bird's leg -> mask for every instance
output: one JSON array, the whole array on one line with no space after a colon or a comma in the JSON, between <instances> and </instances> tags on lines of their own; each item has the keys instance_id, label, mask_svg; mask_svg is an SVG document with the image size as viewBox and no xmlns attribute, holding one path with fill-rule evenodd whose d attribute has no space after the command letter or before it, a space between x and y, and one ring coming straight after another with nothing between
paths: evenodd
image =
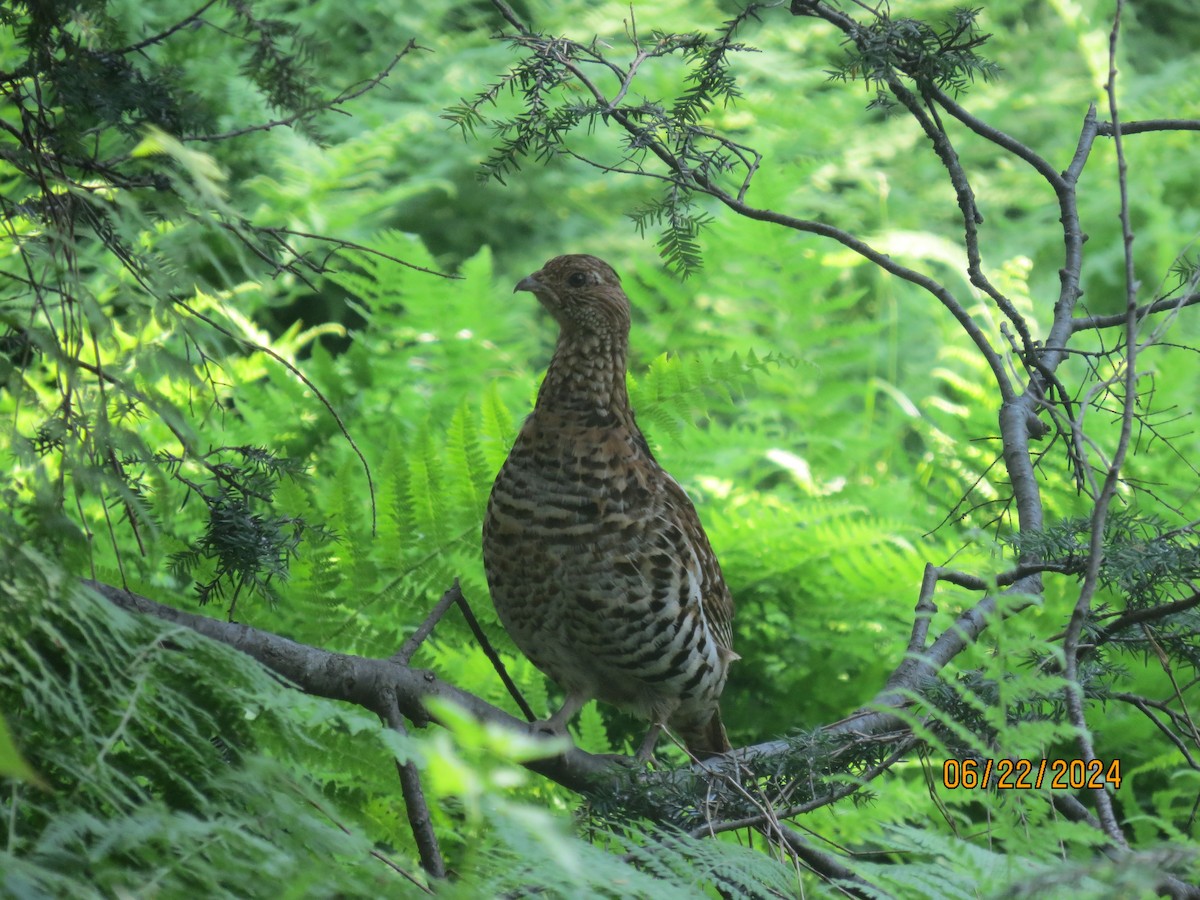
<instances>
[{"instance_id":1,"label":"bird's leg","mask_svg":"<svg viewBox=\"0 0 1200 900\"><path fill-rule=\"evenodd\" d=\"M568 694L561 708L548 719L538 724L539 730L548 731L561 735L568 734L567 727L570 721L581 709L586 703L589 698L586 694L572 692Z\"/></svg>"},{"instance_id":2,"label":"bird's leg","mask_svg":"<svg viewBox=\"0 0 1200 900\"><path fill-rule=\"evenodd\" d=\"M652 758L653 752L660 735L664 731L664 726L660 723L652 724L643 741L636 755L637 763L646 763Z\"/></svg>"}]
</instances>

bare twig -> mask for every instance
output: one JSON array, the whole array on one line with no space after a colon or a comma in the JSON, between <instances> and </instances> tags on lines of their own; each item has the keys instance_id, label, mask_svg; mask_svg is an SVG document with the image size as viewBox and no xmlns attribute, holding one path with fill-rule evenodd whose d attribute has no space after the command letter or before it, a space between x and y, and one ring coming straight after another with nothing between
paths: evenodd
<instances>
[{"instance_id":1,"label":"bare twig","mask_svg":"<svg viewBox=\"0 0 1200 900\"><path fill-rule=\"evenodd\" d=\"M1200 303L1200 293L1193 293L1177 298L1161 298L1138 308L1136 316L1139 321L1152 314L1168 311L1174 311ZM1125 325L1128 317L1127 311L1108 315L1098 315L1073 318L1072 323L1072 331L1077 332L1086 330L1106 328Z\"/></svg>"},{"instance_id":2,"label":"bare twig","mask_svg":"<svg viewBox=\"0 0 1200 900\"><path fill-rule=\"evenodd\" d=\"M481 648L493 666L505 687L529 722L537 722L536 716L511 678L498 654L492 646L465 598L460 591L454 599Z\"/></svg>"},{"instance_id":3,"label":"bare twig","mask_svg":"<svg viewBox=\"0 0 1200 900\"><path fill-rule=\"evenodd\" d=\"M1117 692L1112 694L1113 698L1129 704L1141 711L1170 742L1174 744L1186 761L1189 767L1200 772L1200 763L1193 757L1189 748L1177 734L1164 722L1158 717L1152 707L1156 707L1173 719L1177 714L1173 711L1166 708L1165 704L1159 704L1137 695L1126 692ZM1188 735L1195 741L1195 734Z\"/></svg>"},{"instance_id":4,"label":"bare twig","mask_svg":"<svg viewBox=\"0 0 1200 900\"><path fill-rule=\"evenodd\" d=\"M423 893L432 896L434 892L417 878L379 850L373 848L369 851L371 856L409 881ZM352 831L344 824L332 816L328 810L315 803L311 804L340 830L347 835L351 835Z\"/></svg>"},{"instance_id":5,"label":"bare twig","mask_svg":"<svg viewBox=\"0 0 1200 900\"><path fill-rule=\"evenodd\" d=\"M423 641L427 639L450 606L463 601L458 579L456 578L451 588L447 590L424 621L404 643L391 659L401 665L408 665L412 657Z\"/></svg>"},{"instance_id":6,"label":"bare twig","mask_svg":"<svg viewBox=\"0 0 1200 900\"><path fill-rule=\"evenodd\" d=\"M413 761L401 763L397 758L395 762L400 781L408 819L418 851L423 869L434 878L445 878L447 873L422 786L418 768ZM397 704L389 704L384 720L391 729L405 737L408 732Z\"/></svg>"},{"instance_id":7,"label":"bare twig","mask_svg":"<svg viewBox=\"0 0 1200 900\"><path fill-rule=\"evenodd\" d=\"M1088 567L1063 641L1065 694L1069 718L1075 728L1082 758L1089 763L1097 758L1085 715L1083 693L1079 678L1078 663L1081 637L1098 584L1103 554L1104 533L1109 507L1116 490L1132 431L1136 398L1136 330L1138 322L1137 286L1132 251L1134 237L1130 220L1126 162L1119 127L1114 135L1117 159L1120 200L1120 218L1124 243L1126 303L1126 354L1123 377L1125 392L1119 440L1108 466L1091 521ZM1124 0L1117 0L1109 44L1109 75L1106 88L1112 122L1119 122L1116 82L1116 58ZM1100 824L1107 837L1122 848L1127 845L1114 811L1111 799L1104 786L1092 789Z\"/></svg>"},{"instance_id":8,"label":"bare twig","mask_svg":"<svg viewBox=\"0 0 1200 900\"><path fill-rule=\"evenodd\" d=\"M381 84L391 73L397 64L412 51L428 49L419 46L414 39L410 39L406 46L399 51L388 64L373 77L359 84L348 87L339 93L336 97L313 108L305 109L291 115L278 119L224 132L212 134L194 134L182 135L179 139L184 142L220 142L252 133L290 126L316 113L332 110L358 97Z\"/></svg>"},{"instance_id":9,"label":"bare twig","mask_svg":"<svg viewBox=\"0 0 1200 900\"><path fill-rule=\"evenodd\" d=\"M932 99L973 132L990 141L1028 164L1050 184L1056 191L1065 186L1063 176L1046 160L1026 145L994 126L971 114L952 97L936 86L930 86L929 92Z\"/></svg>"},{"instance_id":10,"label":"bare twig","mask_svg":"<svg viewBox=\"0 0 1200 900\"><path fill-rule=\"evenodd\" d=\"M927 563L925 568L914 616L914 622L905 654L905 658L918 656L925 651L932 616L937 613L937 607L933 599L939 573L939 568Z\"/></svg>"},{"instance_id":11,"label":"bare twig","mask_svg":"<svg viewBox=\"0 0 1200 900\"><path fill-rule=\"evenodd\" d=\"M417 265L368 246L344 239L279 227L245 225L253 231L273 237L282 244L281 236L287 235L320 241L334 245L332 253L342 249L355 250L381 258L416 271L452 280L461 280L462 276ZM292 254L298 258L302 255L287 247ZM324 265L316 267L316 271L324 271Z\"/></svg>"},{"instance_id":12,"label":"bare twig","mask_svg":"<svg viewBox=\"0 0 1200 900\"><path fill-rule=\"evenodd\" d=\"M500 12L501 16L523 36L532 36L533 32L529 29L505 0L492 0L493 5Z\"/></svg>"},{"instance_id":13,"label":"bare twig","mask_svg":"<svg viewBox=\"0 0 1200 900\"><path fill-rule=\"evenodd\" d=\"M1113 137L1117 135L1130 135L1153 132L1170 131L1200 131L1200 119L1166 119L1146 120L1127 122L1112 121L1100 124L1098 133L1105 137Z\"/></svg>"},{"instance_id":14,"label":"bare twig","mask_svg":"<svg viewBox=\"0 0 1200 900\"><path fill-rule=\"evenodd\" d=\"M160 43L173 34L197 21L201 15L217 2L217 0L209 0L189 15L181 19L165 30L127 47L110 51L114 55L123 55L139 51L149 46Z\"/></svg>"},{"instance_id":15,"label":"bare twig","mask_svg":"<svg viewBox=\"0 0 1200 900\"><path fill-rule=\"evenodd\" d=\"M370 466L336 409L315 384L296 366L270 347L258 343L224 326L179 298L174 302L194 317L204 322L222 334L253 350L264 353L282 365L312 392L333 418L343 436L359 460L365 473L370 499L372 534L376 532L377 508L374 482Z\"/></svg>"}]
</instances>

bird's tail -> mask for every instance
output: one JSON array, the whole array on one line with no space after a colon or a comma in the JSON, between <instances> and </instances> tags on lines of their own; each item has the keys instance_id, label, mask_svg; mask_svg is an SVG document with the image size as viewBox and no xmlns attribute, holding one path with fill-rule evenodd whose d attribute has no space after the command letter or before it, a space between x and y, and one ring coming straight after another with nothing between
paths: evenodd
<instances>
[{"instance_id":1,"label":"bird's tail","mask_svg":"<svg viewBox=\"0 0 1200 900\"><path fill-rule=\"evenodd\" d=\"M710 719L694 727L679 728L678 732L688 751L698 759L702 760L726 753L732 750L721 717L719 707L714 709Z\"/></svg>"}]
</instances>

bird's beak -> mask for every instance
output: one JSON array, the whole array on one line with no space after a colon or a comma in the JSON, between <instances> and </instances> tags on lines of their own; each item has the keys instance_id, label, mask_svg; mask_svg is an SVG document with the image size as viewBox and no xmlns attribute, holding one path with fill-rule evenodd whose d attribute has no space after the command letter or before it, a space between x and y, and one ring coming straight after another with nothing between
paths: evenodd
<instances>
[{"instance_id":1,"label":"bird's beak","mask_svg":"<svg viewBox=\"0 0 1200 900\"><path fill-rule=\"evenodd\" d=\"M529 275L518 282L514 288L514 293L522 291L526 291L535 292L542 287L540 283L534 275Z\"/></svg>"}]
</instances>

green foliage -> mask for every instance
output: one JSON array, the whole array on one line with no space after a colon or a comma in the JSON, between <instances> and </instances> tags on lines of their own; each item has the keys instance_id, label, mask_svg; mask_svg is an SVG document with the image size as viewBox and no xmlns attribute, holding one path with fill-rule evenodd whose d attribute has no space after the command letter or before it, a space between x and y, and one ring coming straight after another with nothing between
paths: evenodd
<instances>
[{"instance_id":1,"label":"green foliage","mask_svg":"<svg viewBox=\"0 0 1200 900\"><path fill-rule=\"evenodd\" d=\"M4 602L20 614L5 618L0 636L0 708L9 709L36 781L6 790L0 818L0 886L13 896L103 896L153 886L162 894L251 897L419 894L402 869L414 851L393 810L375 809L366 787L390 754L368 716L321 701L299 698L237 652L183 629L128 615L68 580L56 566L35 553L4 545ZM498 799L522 774L502 760L528 757L508 736L473 734L465 718L454 746L441 733L431 742L387 739L399 759L423 758L431 798L445 805L466 800L476 839L463 861L464 878L446 889L451 896L491 896L535 886L564 893L692 897L704 883L742 886L747 897L787 891L796 876L767 857L744 848L663 831L630 830L602 849L573 836L562 821L544 811Z\"/></svg>"},{"instance_id":2,"label":"green foliage","mask_svg":"<svg viewBox=\"0 0 1200 900\"><path fill-rule=\"evenodd\" d=\"M510 839L490 853L485 871L491 873L489 878L472 879L457 889L450 887L448 895L466 897L501 896L509 892L535 891L557 896L590 896L610 898L657 897L687 899L712 895L713 887L729 895L750 898L768 898L793 895L800 877L782 864L757 851L721 841L697 839L678 832L649 828L603 834L604 846L595 846L570 837L542 815L536 823L509 814L495 816L491 825Z\"/></svg>"},{"instance_id":3,"label":"green foliage","mask_svg":"<svg viewBox=\"0 0 1200 900\"><path fill-rule=\"evenodd\" d=\"M933 896L951 898L972 898L980 896L980 886L988 886L988 896L1052 898L1087 897L1153 897L1162 889L1162 873L1192 856L1185 850L1139 852L1118 863L1104 859L1059 866L1039 854L1022 857L998 852L963 839L943 836L924 829L904 827L889 830L889 845L904 865L864 863L858 871L894 896Z\"/></svg>"},{"instance_id":4,"label":"green foliage","mask_svg":"<svg viewBox=\"0 0 1200 900\"><path fill-rule=\"evenodd\" d=\"M41 554L5 540L0 560L5 616L0 624L0 708L7 710L23 751L42 784L14 784L4 791L0 885L13 896L106 896L153 886L165 895L280 896L280 884L306 885L305 896L404 890L397 873L371 860L372 845L358 830L339 827L339 813L311 781L294 777L295 748L314 744L319 736L287 715L293 693L236 652L184 629L129 616L81 586ZM327 728L343 714L332 710Z\"/></svg>"},{"instance_id":5,"label":"green foliage","mask_svg":"<svg viewBox=\"0 0 1200 900\"><path fill-rule=\"evenodd\" d=\"M939 28L917 19L892 17L886 8L881 8L865 25L854 28L847 42L853 44L832 74L833 78L844 81L861 80L876 93L875 105L887 107L894 103L886 89L887 83L901 76L910 77L922 95L931 90L948 90L957 97L978 76L985 80L995 78L1000 70L997 63L976 53L992 36L979 33L977 22L981 9L956 8L948 21ZM799 5L802 11L805 4L802 0Z\"/></svg>"},{"instance_id":6,"label":"green foliage","mask_svg":"<svg viewBox=\"0 0 1200 900\"><path fill-rule=\"evenodd\" d=\"M709 394L719 392L732 404L754 392L756 374L769 372L772 366L786 361L769 355L760 360L751 349L744 360L736 352L727 360L706 361L662 354L653 360L642 378L631 375L629 382L631 402L643 420L657 435L668 435L674 440L686 440L685 430L695 424L698 418L708 412Z\"/></svg>"},{"instance_id":7,"label":"green foliage","mask_svg":"<svg viewBox=\"0 0 1200 900\"><path fill-rule=\"evenodd\" d=\"M170 572L179 581L191 581L201 560L212 560L212 574L194 581L200 605L223 595L228 583L232 582L233 593L229 601L229 614L232 618L239 593L244 589L273 600L277 597L271 579L286 579L290 562L306 532L312 530L301 517L261 515L254 510L258 504L270 508L279 479L284 476L295 478L303 473L303 467L293 460L277 458L265 448L233 447L209 452L208 457L224 455L240 459L239 463L215 463L208 486L193 488L208 509L204 535L192 547L172 554ZM172 458L167 465L181 466L184 460ZM330 536L318 529L326 539Z\"/></svg>"},{"instance_id":8,"label":"green foliage","mask_svg":"<svg viewBox=\"0 0 1200 900\"><path fill-rule=\"evenodd\" d=\"M1106 519L1100 573L1101 584L1122 597L1130 609L1146 608L1177 598L1179 593L1189 591L1192 582L1200 573L1200 545L1192 533L1170 527L1159 517L1131 509L1115 511ZM1034 554L1069 571L1079 571L1090 555L1091 521L1079 518L1066 518L1043 530L1030 530L1008 536L1006 540L1018 554Z\"/></svg>"},{"instance_id":9,"label":"green foliage","mask_svg":"<svg viewBox=\"0 0 1200 900\"><path fill-rule=\"evenodd\" d=\"M663 226L659 252L672 270L684 277L700 267L699 232L711 219L707 214L693 211L695 188L743 170L747 183L757 165L757 153L719 134L709 123L714 106L731 104L740 94L727 56L754 50L733 38L748 19L758 19L766 4L751 3L710 35L697 32L682 34L653 30L647 39L640 38L635 26L627 31L627 40L637 55L627 70L612 67L619 81L608 97L601 86L585 81L590 98L581 103L574 81L589 64L607 65L602 44L584 44L522 31L512 44L530 53L501 78L473 97L448 108L444 115L468 137L485 127L498 138L480 173L501 182L520 169L522 159L548 160L561 156L578 156L574 146L578 131L592 132L611 119L621 125L623 149L613 155L612 170L639 173L666 148L673 161L663 196L628 213L640 235L650 224ZM627 100L627 89L636 69L648 60L669 72L676 57L687 71L674 99ZM512 115L491 116L483 111L498 106L504 93L520 93L522 110Z\"/></svg>"},{"instance_id":10,"label":"green foliage","mask_svg":"<svg viewBox=\"0 0 1200 900\"><path fill-rule=\"evenodd\" d=\"M1098 603L1090 613L1085 625L1096 653L1091 665L1104 668L1111 654L1124 653L1144 658L1165 653L1171 661L1184 664L1194 671L1200 668L1200 650L1194 642L1199 622L1194 586L1200 573L1200 544L1192 532L1169 527L1161 518L1132 509L1115 511L1106 519L1099 582L1109 597L1120 600ZM1031 530L1008 538L1014 549L1022 553L1034 553L1069 572L1081 572L1090 555L1091 521L1069 517L1042 531ZM1155 616L1153 629L1122 632L1126 621L1137 621L1137 612L1156 611L1166 606L1171 614ZM1114 688L1094 689L1101 696ZM1133 615L1131 620L1120 618L1123 613Z\"/></svg>"},{"instance_id":11,"label":"green foliage","mask_svg":"<svg viewBox=\"0 0 1200 900\"><path fill-rule=\"evenodd\" d=\"M225 173L212 157L185 145L199 135L216 142L218 111L200 91L199 65L177 66L172 54L200 50L212 34L221 34L245 86L294 126L309 124L330 104L319 101L305 62L315 51L298 23L260 15L243 3L209 5L176 22L167 10L93 2L24 4L7 17L0 35L3 57L15 63L0 79L12 119L4 133L11 196L3 208L12 249L1 286L7 362L5 383L17 412L7 458L15 477L10 499L15 507L74 506L82 534L91 537L93 526L110 535L115 565L128 577L117 531L126 528L142 558L165 551L158 532L187 545L174 553L177 575L186 576L203 559L214 563L198 582L199 597L228 596L231 607L245 589L270 595L272 582L286 576L289 558L303 534L321 535L319 524L256 509L272 504L272 478L304 469L263 449L204 449L205 419L233 401L228 390L231 345L257 347L255 330L236 305L252 280L271 268L294 275L319 268L300 257L275 230L256 229L229 200ZM194 495L208 514L202 537L195 539L176 513Z\"/></svg>"},{"instance_id":12,"label":"green foliage","mask_svg":"<svg viewBox=\"0 0 1200 900\"><path fill-rule=\"evenodd\" d=\"M5 784L3 891L49 894L379 895L411 890L373 851L413 872L417 864L391 761L418 759L444 850L459 879L438 892L478 897L538 889L569 895L819 894L821 887L756 850L649 826L615 806L570 823L578 799L512 767L524 750L469 728L382 740L376 719L285 690L241 658L177 629L131 620L72 584L83 573L182 605L225 591L241 620L324 647L383 656L395 652L455 577L513 677L539 715L556 707L556 689L514 650L488 604L477 541L486 495L549 357L554 324L511 285L547 257L577 249L612 260L634 304L630 393L657 455L694 498L736 599L737 652L724 712L736 745L786 735L795 753L770 786L795 799L846 785L881 758L881 746L829 744L814 730L868 701L902 658L926 561L994 577L1025 552L1056 562L1039 605L993 623L984 639L911 700L926 759L900 763L857 795L799 821L853 854L855 872L892 894L1131 894L1163 872L1194 873L1196 774L1165 733L1193 734L1194 609L1143 626L1122 616L1193 594L1196 436L1174 418L1196 394L1196 320L1183 310L1168 341L1143 350L1145 417L1113 517L1081 675L1098 754L1124 763L1115 804L1135 853L1107 863L1093 827L1066 819L1045 791L947 791L938 784L943 760L1075 755L1054 643L1074 605L1090 525L1062 442L1048 440L1039 462L1049 526L1016 536L995 432L999 405L987 367L928 299L837 246L721 215L695 188L707 178L760 207L838 224L977 300L963 269L952 194L920 131L830 83L827 74L955 92L972 83L975 107L1065 168L1080 118L1106 74L1104 5L988 3L977 15L923 2L875 17L840 51L821 30L758 3L731 17L715 4L523 4L559 55L488 40L502 22L477 4L440 9L372 2L284 7L223 4L159 40L178 21L169 3L24 4L0 11L5 256L0 263L0 400L5 590L0 703L17 751L52 789ZM1053 198L984 140L955 133L985 220L987 273L1030 315L1057 290L1062 247ZM1179 245L1200 227L1192 139L1142 134L1125 142L1136 170L1155 174L1133 194L1138 275L1168 272L1177 297L1195 290L1195 261ZM1130 119L1193 115L1200 77L1186 50L1194 25L1177 3L1128 9L1120 82ZM1110 180L1098 164L1080 210L1088 232L1087 313L1121 311L1119 246ZM515 708L454 608L413 660L492 702ZM598 753L635 745L643 725L592 704L576 723L579 744ZM337 117L319 116L322 102L375 78L412 37L428 48ZM1111 346L1089 344L1060 374L1084 389L1111 375ZM686 164L658 186L619 176L651 169L652 138ZM931 631L945 630L980 594L941 589ZM582 93L564 77L565 59L589 72L610 103ZM675 272L705 272L680 285L636 238L661 229L660 254ZM1097 419L1122 398L1103 393L1088 425L1104 447L1115 432ZM999 347L1009 346L982 301L968 311ZM435 122L439 108L480 139L498 129L491 149ZM607 162L603 179L564 148ZM197 142L277 121L296 125ZM637 79L616 99L640 51ZM246 602L251 586L277 603ZM605 52L623 72L592 65ZM1151 14L1171 6L1170 29Z\"/></svg>"},{"instance_id":13,"label":"green foliage","mask_svg":"<svg viewBox=\"0 0 1200 900\"><path fill-rule=\"evenodd\" d=\"M0 717L0 776L34 783L41 787L40 779L20 754L13 742L7 722Z\"/></svg>"},{"instance_id":14,"label":"green foliage","mask_svg":"<svg viewBox=\"0 0 1200 900\"><path fill-rule=\"evenodd\" d=\"M672 188L665 196L631 211L628 215L633 221L639 236L644 236L647 227L651 225L664 227L663 233L658 242L661 256L674 271L684 278L698 270L702 264L702 255L698 238L702 229L714 220L706 213L692 213L691 197L687 191Z\"/></svg>"}]
</instances>

